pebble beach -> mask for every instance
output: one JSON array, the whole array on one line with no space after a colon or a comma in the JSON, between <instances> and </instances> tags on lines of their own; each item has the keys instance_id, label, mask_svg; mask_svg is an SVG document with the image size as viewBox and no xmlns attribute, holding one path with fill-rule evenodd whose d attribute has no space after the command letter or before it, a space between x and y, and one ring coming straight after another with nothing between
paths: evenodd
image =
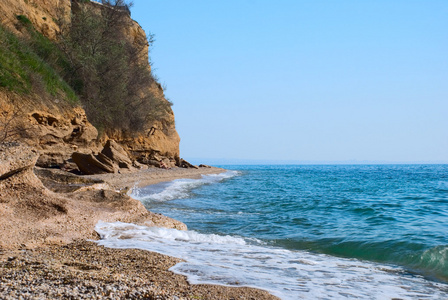
<instances>
[{"instance_id":1,"label":"pebble beach","mask_svg":"<svg viewBox=\"0 0 448 300\"><path fill-rule=\"evenodd\" d=\"M118 250L97 246L94 242L81 241L62 246L33 249L22 249L15 251L4 251L0 253L0 299L7 299L176 299L277 299L264 291L247 288L232 288L214 285L190 285L184 276L174 274L167 270L181 260L153 252L131 249Z\"/></svg>"}]
</instances>

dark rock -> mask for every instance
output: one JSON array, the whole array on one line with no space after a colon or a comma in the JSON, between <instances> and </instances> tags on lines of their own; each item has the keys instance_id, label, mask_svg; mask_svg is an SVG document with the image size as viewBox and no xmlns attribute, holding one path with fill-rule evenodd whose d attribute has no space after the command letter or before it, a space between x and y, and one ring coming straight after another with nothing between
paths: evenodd
<instances>
[{"instance_id":1,"label":"dark rock","mask_svg":"<svg viewBox=\"0 0 448 300\"><path fill-rule=\"evenodd\" d=\"M194 165L193 165L185 160L184 159L180 159L180 163L179 167L184 168L190 168L199 169L199 167Z\"/></svg>"},{"instance_id":2,"label":"dark rock","mask_svg":"<svg viewBox=\"0 0 448 300\"><path fill-rule=\"evenodd\" d=\"M36 163L36 166L47 168L50 168L61 167L64 163L63 153L41 153Z\"/></svg>"},{"instance_id":3,"label":"dark rock","mask_svg":"<svg viewBox=\"0 0 448 300\"><path fill-rule=\"evenodd\" d=\"M130 170L134 169L133 163L126 152L119 144L112 140L108 140L101 153L95 156L91 154L82 154L77 152L73 153L72 158L82 173L87 174L116 173L120 173L120 168L122 168Z\"/></svg>"},{"instance_id":4,"label":"dark rock","mask_svg":"<svg viewBox=\"0 0 448 300\"><path fill-rule=\"evenodd\" d=\"M84 154L76 152L75 151L72 155L72 159L76 164L81 172L88 175L99 174L109 173L113 173L115 172L114 168L107 165L98 160L94 155L90 154Z\"/></svg>"},{"instance_id":5,"label":"dark rock","mask_svg":"<svg viewBox=\"0 0 448 300\"><path fill-rule=\"evenodd\" d=\"M95 179L91 179L87 177L82 176L78 176L63 170L58 169L54 169L34 167L34 174L41 180L45 187L56 193L70 193L76 191L82 187L91 186L95 184L104 183L104 180Z\"/></svg>"},{"instance_id":6,"label":"dark rock","mask_svg":"<svg viewBox=\"0 0 448 300\"><path fill-rule=\"evenodd\" d=\"M109 158L121 168L126 168L131 169L132 167L132 162L125 150L117 143L116 142L112 140L108 140L101 153L108 157Z\"/></svg>"},{"instance_id":7,"label":"dark rock","mask_svg":"<svg viewBox=\"0 0 448 300\"><path fill-rule=\"evenodd\" d=\"M156 160L148 160L147 163L148 165L157 167L158 168L162 167L161 166L160 162Z\"/></svg>"},{"instance_id":8,"label":"dark rock","mask_svg":"<svg viewBox=\"0 0 448 300\"><path fill-rule=\"evenodd\" d=\"M160 160L157 160L151 157L143 157L139 159L138 162L144 165L160 168L161 167Z\"/></svg>"},{"instance_id":9,"label":"dark rock","mask_svg":"<svg viewBox=\"0 0 448 300\"><path fill-rule=\"evenodd\" d=\"M96 157L98 160L110 168L114 170L114 174L117 170L116 169L116 164L115 166L114 161L102 153L99 153Z\"/></svg>"}]
</instances>

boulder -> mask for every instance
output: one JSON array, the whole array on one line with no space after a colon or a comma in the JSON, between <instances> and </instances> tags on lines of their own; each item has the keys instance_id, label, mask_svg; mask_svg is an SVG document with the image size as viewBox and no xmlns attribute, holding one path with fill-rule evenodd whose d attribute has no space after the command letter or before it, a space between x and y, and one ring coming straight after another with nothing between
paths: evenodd
<instances>
[{"instance_id":1,"label":"boulder","mask_svg":"<svg viewBox=\"0 0 448 300\"><path fill-rule=\"evenodd\" d=\"M184 168L190 168L199 169L199 167L194 165L193 165L185 160L184 159L180 159L180 162L179 167Z\"/></svg>"},{"instance_id":2,"label":"boulder","mask_svg":"<svg viewBox=\"0 0 448 300\"><path fill-rule=\"evenodd\" d=\"M38 159L39 155L35 150L27 146L14 142L0 144L0 180L5 179L15 174L25 170L32 170L35 164Z\"/></svg>"},{"instance_id":3,"label":"boulder","mask_svg":"<svg viewBox=\"0 0 448 300\"><path fill-rule=\"evenodd\" d=\"M96 155L88 154L84 154L77 152L73 153L72 158L82 173L90 175L92 174L113 173L119 172L119 169L122 168L129 170L135 170L134 164L128 156L126 152L119 144L112 140L108 140L102 151Z\"/></svg>"},{"instance_id":4,"label":"boulder","mask_svg":"<svg viewBox=\"0 0 448 300\"><path fill-rule=\"evenodd\" d=\"M103 154L109 158L115 163L117 163L120 168L126 168L131 169L132 167L132 162L127 153L120 145L113 140L108 140L106 144L101 152Z\"/></svg>"},{"instance_id":5,"label":"boulder","mask_svg":"<svg viewBox=\"0 0 448 300\"><path fill-rule=\"evenodd\" d=\"M88 175L98 174L111 173L115 173L115 168L108 164L102 162L96 157L92 154L83 154L75 151L72 155L72 159L76 164L81 172Z\"/></svg>"},{"instance_id":6,"label":"boulder","mask_svg":"<svg viewBox=\"0 0 448 300\"><path fill-rule=\"evenodd\" d=\"M98 153L98 155L96 157L100 162L109 167L109 169L115 170L114 171L115 174L118 170L118 166L108 157L102 153Z\"/></svg>"}]
</instances>

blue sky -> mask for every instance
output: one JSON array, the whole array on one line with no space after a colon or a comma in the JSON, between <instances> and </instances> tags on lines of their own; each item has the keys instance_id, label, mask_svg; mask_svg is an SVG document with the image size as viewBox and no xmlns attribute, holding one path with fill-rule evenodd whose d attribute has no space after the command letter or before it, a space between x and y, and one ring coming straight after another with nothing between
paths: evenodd
<instances>
[{"instance_id":1,"label":"blue sky","mask_svg":"<svg viewBox=\"0 0 448 300\"><path fill-rule=\"evenodd\" d=\"M448 1L379 0L363 1L237 0L216 1L154 0L135 0L131 15L146 31L155 34L156 41L150 55L155 73L167 88L166 95L173 102L177 129L181 137L181 157L188 159L237 159L314 161L376 161L395 162L448 161Z\"/></svg>"}]
</instances>

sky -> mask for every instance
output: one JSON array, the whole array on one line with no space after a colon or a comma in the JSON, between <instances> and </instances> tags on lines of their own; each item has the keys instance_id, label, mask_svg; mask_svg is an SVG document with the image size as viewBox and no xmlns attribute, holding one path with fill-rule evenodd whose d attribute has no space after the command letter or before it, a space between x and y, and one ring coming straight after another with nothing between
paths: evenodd
<instances>
[{"instance_id":1,"label":"sky","mask_svg":"<svg viewBox=\"0 0 448 300\"><path fill-rule=\"evenodd\" d=\"M223 1L183 0L133 0L132 16L147 32L155 35L155 42L150 53L153 70L166 90L165 94L173 103L177 130L181 138L180 151L184 159L209 161L214 159L235 160L322 162L448 162L448 0L377 0L373 1L345 0L270 0L227 0Z\"/></svg>"}]
</instances>

